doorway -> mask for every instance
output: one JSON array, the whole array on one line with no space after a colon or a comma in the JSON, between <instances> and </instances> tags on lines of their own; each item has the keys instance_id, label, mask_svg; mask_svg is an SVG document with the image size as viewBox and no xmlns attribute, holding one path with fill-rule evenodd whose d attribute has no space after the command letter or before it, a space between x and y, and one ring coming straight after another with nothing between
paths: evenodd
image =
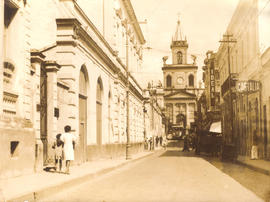
<instances>
[{"instance_id":1,"label":"doorway","mask_svg":"<svg viewBox=\"0 0 270 202\"><path fill-rule=\"evenodd\" d=\"M97 145L100 146L102 145L102 90L103 92L102 86L102 82L100 78L99 78L97 83L96 100L96 126L97 134L96 132L97 141Z\"/></svg>"},{"instance_id":2,"label":"doorway","mask_svg":"<svg viewBox=\"0 0 270 202\"><path fill-rule=\"evenodd\" d=\"M47 78L46 69L42 66L41 65L40 72L40 105L38 105L37 109L40 113L40 137L43 144L43 165L45 166L49 163L48 154L48 149L47 130Z\"/></svg>"},{"instance_id":3,"label":"doorway","mask_svg":"<svg viewBox=\"0 0 270 202\"><path fill-rule=\"evenodd\" d=\"M80 71L79 86L79 133L78 142L77 146L75 150L76 161L79 163L85 162L86 158L86 144L87 124L87 85L88 83L86 71L85 67L83 66Z\"/></svg>"}]
</instances>

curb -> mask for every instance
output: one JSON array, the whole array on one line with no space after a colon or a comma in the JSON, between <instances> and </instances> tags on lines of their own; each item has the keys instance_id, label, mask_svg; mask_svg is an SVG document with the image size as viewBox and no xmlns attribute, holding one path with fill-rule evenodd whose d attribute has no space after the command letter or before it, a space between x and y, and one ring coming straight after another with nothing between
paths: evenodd
<instances>
[{"instance_id":1,"label":"curb","mask_svg":"<svg viewBox=\"0 0 270 202\"><path fill-rule=\"evenodd\" d=\"M270 175L270 171L265 169L254 166L243 162L238 160L236 160L237 164L243 165L244 166L250 169L264 174L269 175Z\"/></svg>"},{"instance_id":2,"label":"curb","mask_svg":"<svg viewBox=\"0 0 270 202\"><path fill-rule=\"evenodd\" d=\"M118 168L120 168L128 164L141 160L154 154L154 151L150 153L145 155L119 164L119 165L114 166L106 168L103 169L96 172L87 174L83 176L65 181L39 190L35 190L17 197L6 200L6 202L11 202L32 201L41 200L41 199L49 196L68 188L81 184L94 178L105 174L110 172Z\"/></svg>"}]
</instances>

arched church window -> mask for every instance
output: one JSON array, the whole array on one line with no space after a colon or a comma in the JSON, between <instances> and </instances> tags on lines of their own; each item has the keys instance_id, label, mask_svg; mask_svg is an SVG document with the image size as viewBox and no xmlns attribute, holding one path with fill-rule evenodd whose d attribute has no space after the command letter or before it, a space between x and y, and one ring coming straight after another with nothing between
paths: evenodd
<instances>
[{"instance_id":1,"label":"arched church window","mask_svg":"<svg viewBox=\"0 0 270 202\"><path fill-rule=\"evenodd\" d=\"M177 62L178 64L182 64L183 62L183 55L181 51L177 52Z\"/></svg>"},{"instance_id":2,"label":"arched church window","mask_svg":"<svg viewBox=\"0 0 270 202\"><path fill-rule=\"evenodd\" d=\"M167 87L171 87L172 85L172 79L170 75L169 74L166 78L166 85Z\"/></svg>"},{"instance_id":3,"label":"arched church window","mask_svg":"<svg viewBox=\"0 0 270 202\"><path fill-rule=\"evenodd\" d=\"M192 74L188 76L190 77L188 78L189 82L189 86L194 86L194 76Z\"/></svg>"}]
</instances>

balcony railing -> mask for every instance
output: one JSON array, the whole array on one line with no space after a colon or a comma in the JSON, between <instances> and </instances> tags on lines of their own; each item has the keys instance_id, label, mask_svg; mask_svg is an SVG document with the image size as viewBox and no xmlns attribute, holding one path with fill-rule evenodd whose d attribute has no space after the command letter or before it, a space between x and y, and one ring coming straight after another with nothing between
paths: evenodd
<instances>
[{"instance_id":1,"label":"balcony railing","mask_svg":"<svg viewBox=\"0 0 270 202\"><path fill-rule=\"evenodd\" d=\"M222 85L221 88L221 95L224 96L230 89L230 85L231 87L231 88L235 88L236 86L237 77L238 75L233 73L232 75L231 73L231 79L228 75L228 77ZM229 82L230 80L230 84Z\"/></svg>"}]
</instances>

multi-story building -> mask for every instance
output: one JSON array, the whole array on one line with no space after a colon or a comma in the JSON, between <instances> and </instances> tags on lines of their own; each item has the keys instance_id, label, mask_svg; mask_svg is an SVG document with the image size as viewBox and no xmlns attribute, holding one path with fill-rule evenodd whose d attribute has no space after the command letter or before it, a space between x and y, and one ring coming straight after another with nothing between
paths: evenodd
<instances>
[{"instance_id":1,"label":"multi-story building","mask_svg":"<svg viewBox=\"0 0 270 202\"><path fill-rule=\"evenodd\" d=\"M145 129L145 137L149 139L151 136L154 140L156 137L160 137L165 135L165 123L163 123L165 116L163 112L164 107L163 104L163 90L161 86L157 86L149 85L147 89L145 89L145 103L144 107L145 111L145 122L146 120Z\"/></svg>"},{"instance_id":2,"label":"multi-story building","mask_svg":"<svg viewBox=\"0 0 270 202\"><path fill-rule=\"evenodd\" d=\"M239 155L250 156L252 146L257 144L258 148L259 158L261 158L269 156L267 152L268 144L268 136L267 132L269 127L267 123L267 117L269 113L267 109L269 106L269 99L264 92L267 92L267 71L263 67L267 64L262 62L267 50L261 58L260 47L259 49L260 41L259 33L263 31L259 27L261 19L261 15L265 9L266 3L263 9L259 9L259 4L262 0L240 0L227 29L216 56L217 65L219 69L221 87L222 125L222 129L224 136L224 142L228 149L235 151L231 154L234 156Z\"/></svg>"},{"instance_id":3,"label":"multi-story building","mask_svg":"<svg viewBox=\"0 0 270 202\"><path fill-rule=\"evenodd\" d=\"M166 109L166 115L169 122L168 133L174 133L177 135L185 129L191 128L195 121L194 114L196 109L197 93L197 67L194 60L193 64L188 64L188 45L187 40L183 38L181 31L180 20L178 20L177 24L176 31L172 39L171 45L172 59L172 64L166 64L166 57L162 58L164 63L162 68L163 72L164 86L164 105Z\"/></svg>"},{"instance_id":4,"label":"multi-story building","mask_svg":"<svg viewBox=\"0 0 270 202\"><path fill-rule=\"evenodd\" d=\"M33 171L35 162L35 132L33 126L33 117L35 112L33 109L35 106L32 99L33 93L35 88L32 84L33 76L33 66L31 65L30 52L31 45L30 40L31 31L30 24L31 15L30 14L30 6L24 1L16 1L2 0L0 3L0 39L0 111L0 143L1 147L0 152L1 156L0 173L0 177L5 176L13 176L22 173L30 173Z\"/></svg>"},{"instance_id":5,"label":"multi-story building","mask_svg":"<svg viewBox=\"0 0 270 202\"><path fill-rule=\"evenodd\" d=\"M129 143L128 147L131 153L143 150L144 133L143 90L134 78L128 72L135 71L142 64L142 46L145 41L130 0L115 0L101 1L73 0L17 1L5 0L1 2L1 12L6 14L0 18L2 23L0 27L1 45L1 73L0 97L1 121L0 128L1 160L6 162L0 165L0 177L8 177L31 172L35 169L40 170L46 165L52 163L54 154L52 147L56 134L62 133L65 125L70 125L73 133L77 135L75 155L75 163L80 164L86 161L102 157L112 157L126 154L126 143Z\"/></svg>"},{"instance_id":6,"label":"multi-story building","mask_svg":"<svg viewBox=\"0 0 270 202\"><path fill-rule=\"evenodd\" d=\"M220 91L219 72L216 65L216 55L213 51L209 51L206 53L206 57L204 61L205 66L203 66L203 81L205 85L204 93L200 98L198 102L198 109L202 109L201 110L197 112L202 114L199 120L200 122L200 130L203 130L208 131L211 126L212 122L219 122L221 121L220 110ZM220 125L221 128L221 122L220 124L216 124L216 125ZM200 102L200 106L199 108L199 104Z\"/></svg>"}]
</instances>

